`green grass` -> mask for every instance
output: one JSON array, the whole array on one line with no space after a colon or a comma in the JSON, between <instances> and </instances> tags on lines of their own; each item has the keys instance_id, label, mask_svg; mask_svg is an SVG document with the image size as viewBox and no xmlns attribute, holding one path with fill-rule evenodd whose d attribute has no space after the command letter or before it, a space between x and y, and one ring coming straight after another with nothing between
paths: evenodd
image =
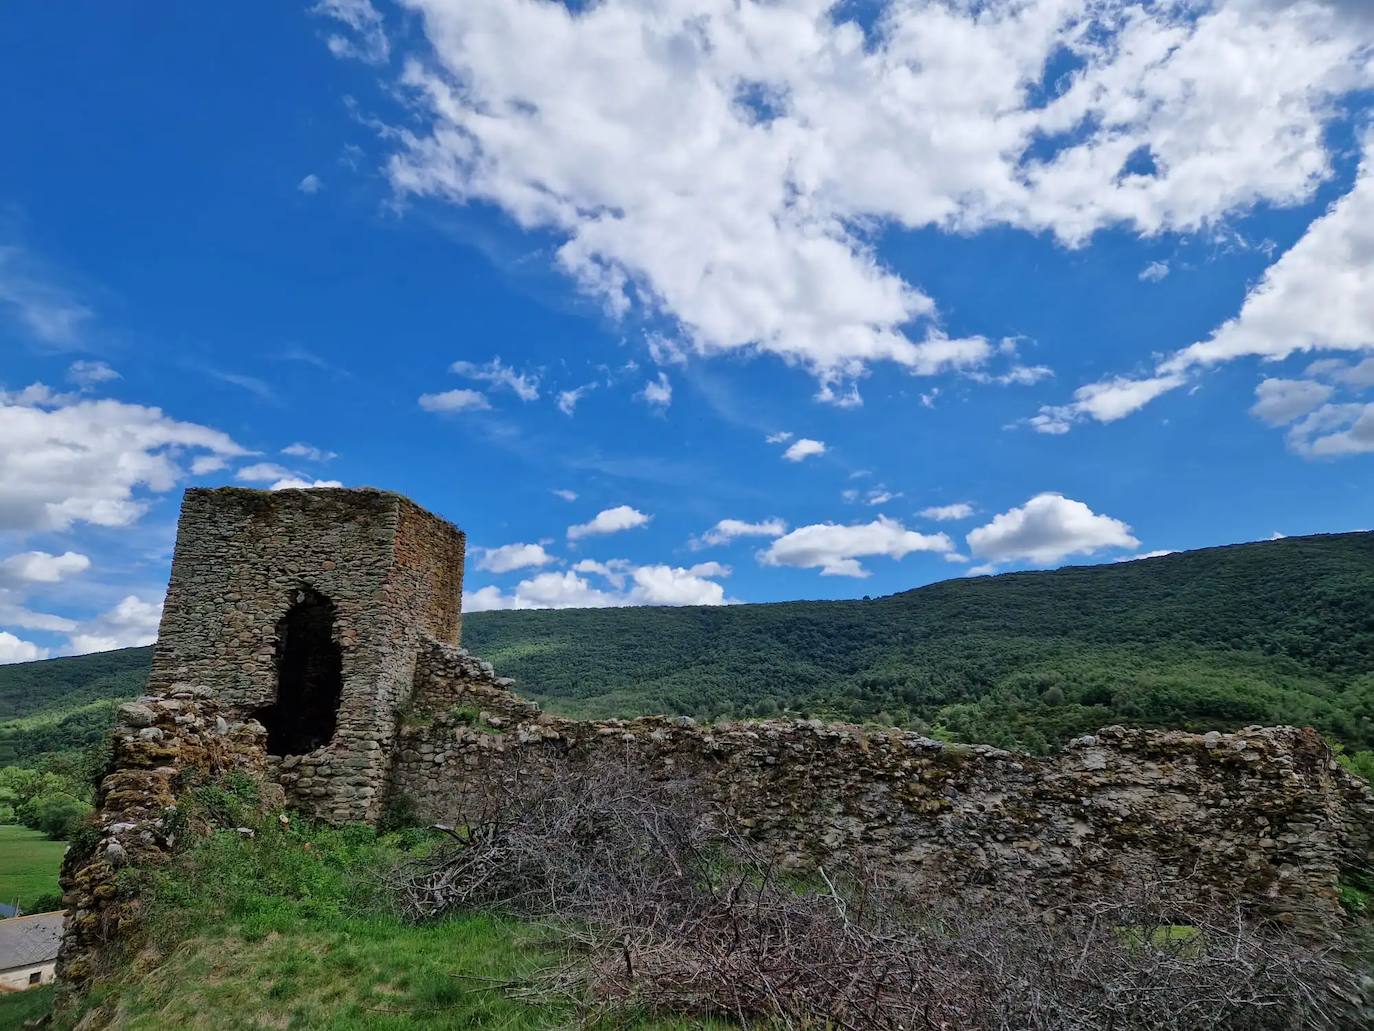
<instances>
[{"instance_id":1,"label":"green grass","mask_svg":"<svg viewBox=\"0 0 1374 1031\"><path fill-rule=\"evenodd\" d=\"M41 832L17 825L0 825L0 902L13 903L17 900L27 912L40 897L59 893L58 874L66 843L48 840Z\"/></svg>"},{"instance_id":2,"label":"green grass","mask_svg":"<svg viewBox=\"0 0 1374 1031\"><path fill-rule=\"evenodd\" d=\"M53 989L51 985L14 993L0 993L0 1029L17 1029L23 1027L26 1022L39 1019L49 1013L53 1000Z\"/></svg>"},{"instance_id":3,"label":"green grass","mask_svg":"<svg viewBox=\"0 0 1374 1031\"><path fill-rule=\"evenodd\" d=\"M563 960L551 931L491 913L469 913L420 926L406 921L392 907L381 880L385 871L409 850L428 848L432 837L414 830L380 836L359 825L338 830L294 824L288 829L252 814L250 785L202 789L196 799L184 800L189 812L220 813L226 822L254 826L257 836L248 840L227 829L205 836L167 868L136 886L146 906L146 932L114 974L96 983L78 1011L53 1025L59 1029L95 1010L91 1026L146 1031L168 1029L330 1028L338 1031L483 1028L522 1031L571 1027L580 1015L572 1001L532 1002L510 996L501 985L525 981ZM707 1026L697 1022L655 1021L626 1015L600 1027L641 1031L678 1031Z\"/></svg>"}]
</instances>

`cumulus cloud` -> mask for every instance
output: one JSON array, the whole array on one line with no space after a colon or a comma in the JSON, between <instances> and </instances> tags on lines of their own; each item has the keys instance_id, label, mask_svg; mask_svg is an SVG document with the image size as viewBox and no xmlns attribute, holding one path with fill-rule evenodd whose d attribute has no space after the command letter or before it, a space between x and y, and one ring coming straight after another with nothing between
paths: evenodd
<instances>
[{"instance_id":1,"label":"cumulus cloud","mask_svg":"<svg viewBox=\"0 0 1374 1031\"><path fill-rule=\"evenodd\" d=\"M752 349L808 366L831 401L857 401L853 384L873 362L892 361L918 373L965 367L985 359L986 341L944 339L933 300L877 259L869 232L889 225L971 232L996 224L1049 232L1073 246L1107 225L1143 234L1204 229L1260 203L1301 204L1332 173L1325 130L1342 97L1371 83L1367 21L1349 15L1360 6L1233 0L1142 5L1122 0L1033 0L995 5L923 2L887 4L869 29L859 28L846 5L816 2L606 0L584 6L528 0L405 0L419 14L430 49L409 62L403 79L428 115L420 128L400 128L388 174L401 193L497 205L524 227L557 233L556 263L616 315L638 306L673 317L699 355Z\"/></svg>"},{"instance_id":2,"label":"cumulus cloud","mask_svg":"<svg viewBox=\"0 0 1374 1031\"><path fill-rule=\"evenodd\" d=\"M313 173L305 175L298 183L297 186L298 191L307 195L312 195L318 192L322 187L322 181L318 175Z\"/></svg>"},{"instance_id":3,"label":"cumulus cloud","mask_svg":"<svg viewBox=\"0 0 1374 1031\"><path fill-rule=\"evenodd\" d=\"M78 631L70 635L70 650L74 655L151 644L156 640L163 602L149 602L129 594L110 610L93 620L83 624Z\"/></svg>"},{"instance_id":4,"label":"cumulus cloud","mask_svg":"<svg viewBox=\"0 0 1374 1031\"><path fill-rule=\"evenodd\" d=\"M720 520L712 527L697 537L693 537L689 542L689 546L695 549L726 544L740 537L778 537L787 531L786 521L776 517L756 522L751 522L730 518Z\"/></svg>"},{"instance_id":5,"label":"cumulus cloud","mask_svg":"<svg viewBox=\"0 0 1374 1031\"><path fill-rule=\"evenodd\" d=\"M765 439L767 444L776 444L785 443L791 439L794 435L791 431L780 431L768 435Z\"/></svg>"},{"instance_id":6,"label":"cumulus cloud","mask_svg":"<svg viewBox=\"0 0 1374 1031\"><path fill-rule=\"evenodd\" d=\"M576 540L590 536L610 534L646 525L652 517L639 511L629 505L622 505L603 510L588 522L571 526L567 530L568 540Z\"/></svg>"},{"instance_id":7,"label":"cumulus cloud","mask_svg":"<svg viewBox=\"0 0 1374 1031\"><path fill-rule=\"evenodd\" d=\"M972 504L962 502L945 505L928 507L924 509L919 513L921 517L937 521L951 521L965 519L975 513Z\"/></svg>"},{"instance_id":8,"label":"cumulus cloud","mask_svg":"<svg viewBox=\"0 0 1374 1031\"><path fill-rule=\"evenodd\" d=\"M437 413L445 413L488 410L491 406L485 395L479 391L468 389L456 389L443 392L422 394L417 401L422 410Z\"/></svg>"},{"instance_id":9,"label":"cumulus cloud","mask_svg":"<svg viewBox=\"0 0 1374 1031\"><path fill-rule=\"evenodd\" d=\"M270 485L269 490L276 491L295 489L342 488L342 481L334 480L309 480L293 475L277 480Z\"/></svg>"},{"instance_id":10,"label":"cumulus cloud","mask_svg":"<svg viewBox=\"0 0 1374 1031\"><path fill-rule=\"evenodd\" d=\"M801 438L792 443L782 455L785 460L793 462L800 462L809 457L821 455L826 453L827 447L823 442L808 438Z\"/></svg>"},{"instance_id":11,"label":"cumulus cloud","mask_svg":"<svg viewBox=\"0 0 1374 1031\"><path fill-rule=\"evenodd\" d=\"M1152 261L1137 275L1140 280L1146 282L1160 282L1170 274L1170 265L1164 261Z\"/></svg>"},{"instance_id":12,"label":"cumulus cloud","mask_svg":"<svg viewBox=\"0 0 1374 1031\"><path fill-rule=\"evenodd\" d=\"M91 565L90 559L85 555L70 551L57 555L39 551L31 551L8 557L0 562L0 584L8 583L15 584L56 583L69 577L86 571Z\"/></svg>"},{"instance_id":13,"label":"cumulus cloud","mask_svg":"<svg viewBox=\"0 0 1374 1031\"><path fill-rule=\"evenodd\" d=\"M1374 452L1374 403L1326 404L1294 425L1288 435L1289 444L1298 453L1310 458L1331 458Z\"/></svg>"},{"instance_id":14,"label":"cumulus cloud","mask_svg":"<svg viewBox=\"0 0 1374 1031\"><path fill-rule=\"evenodd\" d=\"M493 548L479 549L477 566L481 569L497 573L503 573L518 569L542 566L555 561L555 557L549 554L541 544L515 543Z\"/></svg>"},{"instance_id":15,"label":"cumulus cloud","mask_svg":"<svg viewBox=\"0 0 1374 1031\"><path fill-rule=\"evenodd\" d=\"M489 383L494 387L508 389L524 402L536 400L539 396L539 377L531 373L519 372L508 366L498 356L481 365L463 360L453 362L450 367L451 372L466 378Z\"/></svg>"},{"instance_id":16,"label":"cumulus cloud","mask_svg":"<svg viewBox=\"0 0 1374 1031\"><path fill-rule=\"evenodd\" d=\"M246 482L267 482L296 476L292 471L280 465L269 462L259 462L242 467L235 472L236 479Z\"/></svg>"},{"instance_id":17,"label":"cumulus cloud","mask_svg":"<svg viewBox=\"0 0 1374 1031\"><path fill-rule=\"evenodd\" d=\"M295 442L283 448L281 453L291 457L295 457L317 462L329 462L338 457L337 453L324 450L309 444L301 442Z\"/></svg>"},{"instance_id":18,"label":"cumulus cloud","mask_svg":"<svg viewBox=\"0 0 1374 1031\"><path fill-rule=\"evenodd\" d=\"M712 579L729 575L729 569L716 563L705 563L690 568L674 567L663 564L635 566L623 560L611 560L605 563L585 559L569 571L543 573L522 581L508 593L492 585L464 595L465 610L556 608L589 608L650 605L718 605L727 603L724 587ZM580 573L599 575L608 581L609 589L597 587Z\"/></svg>"},{"instance_id":19,"label":"cumulus cloud","mask_svg":"<svg viewBox=\"0 0 1374 1031\"><path fill-rule=\"evenodd\" d=\"M990 522L969 532L966 538L971 554L990 563L1022 561L1044 564L1055 563L1070 555L1089 554L1108 548L1137 548L1140 543L1130 532L1131 528L1120 520L1093 512L1086 504L1055 493L1043 493L1034 497L1021 506L995 516Z\"/></svg>"},{"instance_id":20,"label":"cumulus cloud","mask_svg":"<svg viewBox=\"0 0 1374 1031\"><path fill-rule=\"evenodd\" d=\"M665 410L671 403L672 397L672 386L666 374L660 371L657 379L646 382L637 396L646 403Z\"/></svg>"},{"instance_id":21,"label":"cumulus cloud","mask_svg":"<svg viewBox=\"0 0 1374 1031\"><path fill-rule=\"evenodd\" d=\"M578 496L576 492L569 489L556 488L551 490L554 495L565 501L570 502L577 500Z\"/></svg>"},{"instance_id":22,"label":"cumulus cloud","mask_svg":"<svg viewBox=\"0 0 1374 1031\"><path fill-rule=\"evenodd\" d=\"M1354 187L1309 227L1303 237L1266 271L1260 283L1248 294L1238 315L1221 326L1209 339L1181 350L1162 366L1167 371L1210 365L1248 355L1277 360L1301 351L1324 350L1361 351L1374 348L1374 232L1374 135L1366 136L1364 156Z\"/></svg>"},{"instance_id":23,"label":"cumulus cloud","mask_svg":"<svg viewBox=\"0 0 1374 1031\"><path fill-rule=\"evenodd\" d=\"M1258 384L1255 391L1256 401L1250 410L1251 414L1272 426L1285 425L1321 406L1333 393L1332 388L1324 384L1306 380L1291 380L1268 378Z\"/></svg>"},{"instance_id":24,"label":"cumulus cloud","mask_svg":"<svg viewBox=\"0 0 1374 1031\"><path fill-rule=\"evenodd\" d=\"M0 630L0 664L4 664L33 661L47 658L50 654L48 649L22 639L8 632Z\"/></svg>"},{"instance_id":25,"label":"cumulus cloud","mask_svg":"<svg viewBox=\"0 0 1374 1031\"><path fill-rule=\"evenodd\" d=\"M159 409L109 400L63 398L38 385L16 394L0 394L0 529L23 532L65 530L77 522L116 528L134 523L149 505L140 492L163 493L173 489L187 474L182 462L203 454L232 459L248 454L226 434L207 427L171 419Z\"/></svg>"},{"instance_id":26,"label":"cumulus cloud","mask_svg":"<svg viewBox=\"0 0 1374 1031\"><path fill-rule=\"evenodd\" d=\"M870 556L884 556L897 560L915 551L948 552L953 550L953 544L945 534L926 535L906 529L901 523L881 515L871 523L857 525L816 524L800 527L777 539L757 555L763 565L820 568L822 575L866 577L870 574L858 559Z\"/></svg>"},{"instance_id":27,"label":"cumulus cloud","mask_svg":"<svg viewBox=\"0 0 1374 1031\"><path fill-rule=\"evenodd\" d=\"M105 362L97 360L77 360L70 365L67 372L67 380L84 389L88 389L103 383L116 380L121 378L120 374Z\"/></svg>"},{"instance_id":28,"label":"cumulus cloud","mask_svg":"<svg viewBox=\"0 0 1374 1031\"><path fill-rule=\"evenodd\" d=\"M1119 379L1080 388L1072 405L1045 407L1030 423L1041 432L1062 433L1086 414L1105 422L1100 412L1118 412L1117 418L1136 410L1164 392L1186 384L1190 373L1242 358L1277 361L1296 353L1316 351L1366 352L1374 349L1374 266L1374 131L1363 139L1363 157L1353 187L1308 227L1299 241L1266 270L1261 280L1247 295L1238 314L1220 325L1209 338L1181 349L1160 362L1153 377L1136 381ZM1326 412L1314 425L1344 422L1355 436L1340 435L1325 446L1329 455L1362 452L1359 414L1349 407ZM1285 410L1277 401L1267 406L1261 398L1256 413ZM1090 402L1106 387L1105 409ZM1358 384L1365 376L1353 371L1360 366L1344 366ZM1363 66L1374 72L1374 60L1366 60ZM1327 359L1316 367L1330 367ZM1356 61L1349 70L1363 67ZM1294 446L1304 449L1301 439Z\"/></svg>"},{"instance_id":29,"label":"cumulus cloud","mask_svg":"<svg viewBox=\"0 0 1374 1031\"><path fill-rule=\"evenodd\" d=\"M1184 385L1186 380L1180 373L1136 379L1120 377L1082 386L1075 391L1073 402L1067 405L1042 407L1039 413L1028 421L1037 432L1052 434L1064 434L1077 422L1087 417L1102 423L1110 423L1128 416L1163 394Z\"/></svg>"}]
</instances>

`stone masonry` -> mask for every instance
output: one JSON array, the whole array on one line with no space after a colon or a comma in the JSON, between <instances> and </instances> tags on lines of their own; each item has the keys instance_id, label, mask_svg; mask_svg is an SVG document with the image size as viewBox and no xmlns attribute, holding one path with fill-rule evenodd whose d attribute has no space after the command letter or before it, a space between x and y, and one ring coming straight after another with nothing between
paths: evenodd
<instances>
[{"instance_id":1,"label":"stone masonry","mask_svg":"<svg viewBox=\"0 0 1374 1031\"><path fill-rule=\"evenodd\" d=\"M180 684L210 691L230 720L256 717L269 724L272 707L280 709L289 613L308 597L331 609L317 634L337 648L335 698L307 698L302 704L329 722L315 747L288 749L271 757L293 808L336 823L372 820L380 813L394 730L394 713L409 704L416 660L422 641L459 642L464 540L462 532L398 495L374 490L313 489L272 492L229 488L186 492L168 592L149 682L149 695L165 694ZM288 722L297 714L277 711L279 720Z\"/></svg>"},{"instance_id":2,"label":"stone masonry","mask_svg":"<svg viewBox=\"0 0 1374 1031\"><path fill-rule=\"evenodd\" d=\"M1374 846L1374 797L1311 729L1253 727L1228 735L1105 728L1049 758L939 742L902 730L783 720L702 725L683 717L579 722L554 716L514 694L514 683L458 646L464 538L456 528L397 495L374 490L311 489L274 492L224 489L187 491L148 695L120 710L112 766L101 786L88 843L67 853L62 882L72 914L59 970L78 982L137 911L137 901L120 895L115 872L125 864L158 862L175 848L176 797L186 786L237 769L263 782L263 798L322 820L376 822L392 806L431 821L456 822L499 781L509 790L567 768L625 765L646 777L692 781L717 804L722 818L789 866L805 868L839 856L859 858L928 891L988 896L1046 908L1108 892L1145 872L1197 898L1244 896L1273 910L1339 915L1338 886L1347 870L1369 870Z\"/></svg>"}]
</instances>

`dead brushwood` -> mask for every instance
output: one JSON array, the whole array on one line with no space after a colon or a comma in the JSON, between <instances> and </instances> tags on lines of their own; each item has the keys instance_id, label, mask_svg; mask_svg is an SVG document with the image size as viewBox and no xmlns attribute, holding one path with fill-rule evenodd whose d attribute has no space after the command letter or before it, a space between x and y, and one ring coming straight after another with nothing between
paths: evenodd
<instances>
[{"instance_id":1,"label":"dead brushwood","mask_svg":"<svg viewBox=\"0 0 1374 1031\"><path fill-rule=\"evenodd\" d=\"M803 883L726 829L691 783L657 781L641 769L602 769L591 775L556 767L536 777L502 770L474 799L469 818L446 831L455 839L395 870L392 887L416 920L464 908L495 908L554 923L569 947L569 962L519 989L519 994L577 1000L596 1016L623 1007L792 1028L1005 1031L1288 1031L1298 1028L1336 1031L1361 1027L1361 981L1343 958L1240 905L1182 906L1167 884L1145 878L1117 897L1043 913L958 900L916 899L902 886L855 865L823 869Z\"/></svg>"}]
</instances>

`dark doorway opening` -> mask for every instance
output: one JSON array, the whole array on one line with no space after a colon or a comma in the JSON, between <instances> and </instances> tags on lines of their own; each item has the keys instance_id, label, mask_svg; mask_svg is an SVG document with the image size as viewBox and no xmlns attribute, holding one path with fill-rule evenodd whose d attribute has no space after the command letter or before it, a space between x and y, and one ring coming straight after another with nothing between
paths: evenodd
<instances>
[{"instance_id":1,"label":"dark doorway opening","mask_svg":"<svg viewBox=\"0 0 1374 1031\"><path fill-rule=\"evenodd\" d=\"M340 647L334 639L335 605L327 598L311 589L298 591L295 602L277 626L277 661L278 683L275 703L260 709L256 715L268 732L267 749L269 754L284 756L308 753L329 742L335 733L342 688L342 664Z\"/></svg>"}]
</instances>

